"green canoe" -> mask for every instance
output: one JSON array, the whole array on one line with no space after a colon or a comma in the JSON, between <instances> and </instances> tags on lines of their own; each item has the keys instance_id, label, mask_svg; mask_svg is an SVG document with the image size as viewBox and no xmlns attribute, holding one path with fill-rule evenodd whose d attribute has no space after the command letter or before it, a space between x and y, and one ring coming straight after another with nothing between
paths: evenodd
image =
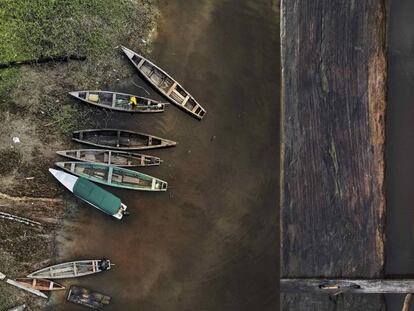
<instances>
[{"instance_id":1,"label":"green canoe","mask_svg":"<svg viewBox=\"0 0 414 311\"><path fill-rule=\"evenodd\" d=\"M135 190L152 191L166 191L168 183L159 179L139 172L115 166L100 163L78 162L57 162L55 165L71 173L80 177L83 177L91 181L115 187Z\"/></svg>"}]
</instances>

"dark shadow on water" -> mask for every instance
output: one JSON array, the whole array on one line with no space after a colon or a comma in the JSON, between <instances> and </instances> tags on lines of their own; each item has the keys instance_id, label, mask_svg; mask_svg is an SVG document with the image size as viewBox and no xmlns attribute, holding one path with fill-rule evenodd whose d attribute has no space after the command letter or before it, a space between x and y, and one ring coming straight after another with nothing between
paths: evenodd
<instances>
[{"instance_id":1,"label":"dark shadow on water","mask_svg":"<svg viewBox=\"0 0 414 311\"><path fill-rule=\"evenodd\" d=\"M414 275L414 195L412 177L414 173L414 52L414 29L413 25L414 7L414 2L409 0L390 1L389 16L389 42L388 65L388 100L387 123L387 221L386 274L388 278L397 275L407 278ZM387 295L388 310L401 310L405 295Z\"/></svg>"}]
</instances>

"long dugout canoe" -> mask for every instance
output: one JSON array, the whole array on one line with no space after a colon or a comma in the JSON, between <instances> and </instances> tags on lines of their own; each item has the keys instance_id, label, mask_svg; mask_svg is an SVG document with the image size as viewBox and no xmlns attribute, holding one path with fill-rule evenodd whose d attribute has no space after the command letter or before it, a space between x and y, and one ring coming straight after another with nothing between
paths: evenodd
<instances>
[{"instance_id":1,"label":"long dugout canoe","mask_svg":"<svg viewBox=\"0 0 414 311\"><path fill-rule=\"evenodd\" d=\"M186 111L195 117L201 120L207 112L195 99L191 94L182 87L179 83L163 70L144 57L129 49L122 46L123 51L143 77L174 104Z\"/></svg>"},{"instance_id":2,"label":"long dugout canoe","mask_svg":"<svg viewBox=\"0 0 414 311\"><path fill-rule=\"evenodd\" d=\"M168 183L159 179L139 172L119 167L98 163L74 162L57 162L55 165L77 176L85 178L91 181L115 187L134 190L149 191L166 191L167 189Z\"/></svg>"},{"instance_id":3,"label":"long dugout canoe","mask_svg":"<svg viewBox=\"0 0 414 311\"><path fill-rule=\"evenodd\" d=\"M117 166L124 167L157 166L155 165L160 165L161 161L160 158L154 156L123 151L119 151L100 149L77 149L73 150L67 150L57 151L56 153L64 157L79 161L100 163Z\"/></svg>"},{"instance_id":4,"label":"long dugout canoe","mask_svg":"<svg viewBox=\"0 0 414 311\"><path fill-rule=\"evenodd\" d=\"M177 143L173 141L148 134L120 129L88 129L86 130L74 131L72 139L78 142L103 148L108 148L113 149L130 151L135 150L142 150L159 148L175 146Z\"/></svg>"},{"instance_id":5,"label":"long dugout canoe","mask_svg":"<svg viewBox=\"0 0 414 311\"><path fill-rule=\"evenodd\" d=\"M93 274L105 271L111 269L111 264L110 260L106 259L85 260L68 262L55 265L44 268L36 271L32 273L27 276L29 278L56 279L71 278L84 276Z\"/></svg>"},{"instance_id":6,"label":"long dugout canoe","mask_svg":"<svg viewBox=\"0 0 414 311\"><path fill-rule=\"evenodd\" d=\"M93 90L86 90L84 91L77 91L69 92L70 95L80 100L89 104L103 108L119 111L125 112L136 113L148 113L163 112L164 110L165 104L161 102L141 96L130 94L109 91ZM131 105L130 102L132 97L136 97L137 105Z\"/></svg>"}]
</instances>

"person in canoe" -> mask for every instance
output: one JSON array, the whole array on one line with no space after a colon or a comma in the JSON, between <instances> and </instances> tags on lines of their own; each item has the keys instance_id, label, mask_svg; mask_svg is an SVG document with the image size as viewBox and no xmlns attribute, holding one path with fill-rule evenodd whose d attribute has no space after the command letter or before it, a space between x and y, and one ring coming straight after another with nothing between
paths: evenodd
<instances>
[{"instance_id":1,"label":"person in canoe","mask_svg":"<svg viewBox=\"0 0 414 311\"><path fill-rule=\"evenodd\" d=\"M133 107L137 107L138 103L137 105L137 100L135 96L131 96L129 104Z\"/></svg>"}]
</instances>

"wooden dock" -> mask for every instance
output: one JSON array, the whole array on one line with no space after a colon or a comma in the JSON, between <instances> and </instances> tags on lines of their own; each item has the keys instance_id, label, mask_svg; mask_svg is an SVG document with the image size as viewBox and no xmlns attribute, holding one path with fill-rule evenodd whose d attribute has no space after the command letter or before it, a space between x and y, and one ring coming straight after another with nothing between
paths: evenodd
<instances>
[{"instance_id":1,"label":"wooden dock","mask_svg":"<svg viewBox=\"0 0 414 311\"><path fill-rule=\"evenodd\" d=\"M386 105L385 6L383 0L349 1L316 1L281 0L282 85L282 142L281 185L281 278L312 278L345 279L349 278L378 279L383 278L384 258L384 228L385 206L384 179L384 152L385 130L384 118ZM281 310L331 310L335 305L335 310L379 310L385 305L381 295L341 295L336 299L324 294L299 292L282 294Z\"/></svg>"}]
</instances>

